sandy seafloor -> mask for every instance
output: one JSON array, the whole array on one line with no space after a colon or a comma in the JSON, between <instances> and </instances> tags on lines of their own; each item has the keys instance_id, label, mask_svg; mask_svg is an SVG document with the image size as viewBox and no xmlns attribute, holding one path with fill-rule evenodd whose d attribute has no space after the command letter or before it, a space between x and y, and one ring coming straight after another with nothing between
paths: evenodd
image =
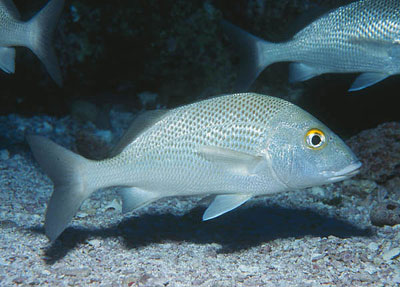
<instances>
[{"instance_id":1,"label":"sandy seafloor","mask_svg":"<svg viewBox=\"0 0 400 287\"><path fill-rule=\"evenodd\" d=\"M200 198L174 198L161 200L130 214L122 215L120 198L115 190L99 191L86 201L70 226L55 243L50 243L43 232L43 221L46 205L52 191L52 184L36 163L24 139L25 133L37 133L47 136L69 148L73 148L73 137L77 129L85 129L69 118L58 119L45 116L26 118L10 115L0 119L0 286L397 286L400 282L400 267L398 259L400 252L400 225L379 227L373 226L370 221L370 212L377 200L373 181L354 179L342 183L279 194L252 200L241 207L214 220L202 223L201 216L206 207L207 201ZM119 120L111 125L125 127L128 120ZM100 132L102 136L108 136L109 132Z\"/></svg>"}]
</instances>

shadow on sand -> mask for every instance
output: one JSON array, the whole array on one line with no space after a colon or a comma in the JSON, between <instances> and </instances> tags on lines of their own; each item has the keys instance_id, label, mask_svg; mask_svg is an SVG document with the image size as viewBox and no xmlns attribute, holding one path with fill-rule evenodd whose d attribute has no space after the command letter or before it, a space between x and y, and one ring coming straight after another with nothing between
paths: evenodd
<instances>
[{"instance_id":1,"label":"shadow on sand","mask_svg":"<svg viewBox=\"0 0 400 287\"><path fill-rule=\"evenodd\" d=\"M245 249L279 238L286 238L291 237L300 238L308 235L318 237L326 237L331 235L342 238L362 236L372 236L373 232L369 229L363 229L342 220L324 216L310 210L304 210L288 209L280 207L255 206L248 208L242 208L234 211L212 220L204 222L200 219L205 208L196 207L182 217L169 214L143 215L139 217L129 217L116 226L110 228L96 229L86 229L68 228L45 252L47 264L52 264L66 255L69 251L79 244L83 243L89 238L121 237L127 248L136 248L150 244L168 241L186 241L200 244L213 243L221 244L220 253L230 253ZM43 228L34 228L35 232L44 233Z\"/></svg>"}]
</instances>

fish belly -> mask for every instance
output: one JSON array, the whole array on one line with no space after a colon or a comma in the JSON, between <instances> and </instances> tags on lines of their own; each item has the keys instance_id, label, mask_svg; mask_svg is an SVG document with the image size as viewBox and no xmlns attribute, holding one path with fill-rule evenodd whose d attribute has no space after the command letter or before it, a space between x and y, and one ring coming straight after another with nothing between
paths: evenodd
<instances>
[{"instance_id":1,"label":"fish belly","mask_svg":"<svg viewBox=\"0 0 400 287\"><path fill-rule=\"evenodd\" d=\"M204 160L198 159L192 159L182 160L178 162L170 159L166 159L163 161L159 161L143 163L137 163L134 168L139 171L133 177L135 180L134 185L144 189L158 193L163 196L180 196L210 194L237 193L255 194L264 192L265 188L261 178L257 176L246 176L233 174Z\"/></svg>"}]
</instances>

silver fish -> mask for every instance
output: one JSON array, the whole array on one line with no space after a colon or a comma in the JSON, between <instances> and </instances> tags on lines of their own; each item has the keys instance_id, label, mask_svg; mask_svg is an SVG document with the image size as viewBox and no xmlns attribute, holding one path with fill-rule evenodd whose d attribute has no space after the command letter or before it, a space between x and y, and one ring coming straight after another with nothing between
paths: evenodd
<instances>
[{"instance_id":1,"label":"silver fish","mask_svg":"<svg viewBox=\"0 0 400 287\"><path fill-rule=\"evenodd\" d=\"M49 74L58 85L62 86L62 78L55 53L51 44L51 38L64 4L64 0L51 0L30 20L26 22L21 21L19 13L12 0L0 0L0 68L7 73L14 73L15 69L15 46L23 46L29 48L42 62L45 66Z\"/></svg>"},{"instance_id":2,"label":"silver fish","mask_svg":"<svg viewBox=\"0 0 400 287\"><path fill-rule=\"evenodd\" d=\"M184 106L156 115L138 117L114 151L112 157L99 161L89 160L62 147L41 136L32 135L27 137L35 158L54 183L54 190L47 208L45 222L46 235L52 240L56 239L67 226L85 199L98 189L110 187L120 187L123 201L122 212L128 212L164 197L215 194L215 199L204 213L203 220L209 220L240 206L252 197L330 183L346 179L356 174L361 165L357 158L341 139L314 117L300 108L282 99L258 94L246 93L221 96Z\"/></svg>"},{"instance_id":3,"label":"silver fish","mask_svg":"<svg viewBox=\"0 0 400 287\"><path fill-rule=\"evenodd\" d=\"M392 75L400 74L400 0L361 0L341 7L321 17L300 31L288 42L280 43L270 43L252 35L225 21L223 25L227 33L233 40L237 41L236 45L244 55L237 85L239 91L247 90L260 73L269 65L276 62L295 62L290 65L290 73L289 78L291 82L304 81L324 73L361 73L348 91L357 91L379 82Z\"/></svg>"}]
</instances>

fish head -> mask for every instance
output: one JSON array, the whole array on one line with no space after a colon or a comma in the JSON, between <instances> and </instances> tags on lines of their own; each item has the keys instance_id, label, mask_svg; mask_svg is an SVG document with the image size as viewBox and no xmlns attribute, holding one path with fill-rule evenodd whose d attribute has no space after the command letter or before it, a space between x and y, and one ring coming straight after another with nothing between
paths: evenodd
<instances>
[{"instance_id":1,"label":"fish head","mask_svg":"<svg viewBox=\"0 0 400 287\"><path fill-rule=\"evenodd\" d=\"M295 189L327 184L347 179L358 173L361 163L343 140L317 119L305 111L295 106L290 106L284 113L280 113L274 120L274 125L273 132L268 139L267 148L265 152L271 163L271 168L278 180L291 190Z\"/></svg>"}]
</instances>

